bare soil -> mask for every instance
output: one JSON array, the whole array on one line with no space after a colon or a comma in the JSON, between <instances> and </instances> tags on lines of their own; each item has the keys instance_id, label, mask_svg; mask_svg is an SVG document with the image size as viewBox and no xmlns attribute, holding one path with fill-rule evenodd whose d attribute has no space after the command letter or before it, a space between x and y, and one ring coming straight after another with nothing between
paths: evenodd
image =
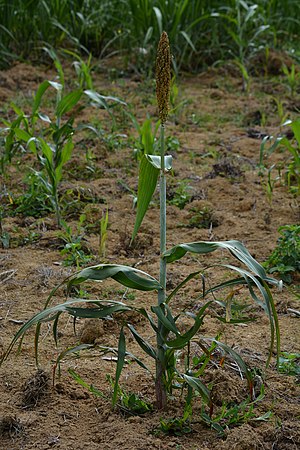
<instances>
[{"instance_id":1,"label":"bare soil","mask_svg":"<svg viewBox=\"0 0 300 450\"><path fill-rule=\"evenodd\" d=\"M74 336L72 320L66 317L61 320L59 331L59 346L56 350L49 326L43 325L38 372L34 360L34 330L29 331L19 355L16 348L0 369L0 447L5 450L26 449L111 449L250 450L292 450L300 448L300 428L299 379L275 371L275 352L269 368L265 369L270 338L270 327L264 312L254 304L248 313L257 320L245 324L225 325L216 319L218 308L209 311L199 336L214 337L221 333L221 339L241 354L250 367L259 369L265 388L265 397L253 407L256 418L271 410L272 416L266 421L245 420L227 429L223 437L208 428L200 418L201 400L196 398L190 433L179 436L170 436L157 431L160 417L169 418L181 417L183 410L183 398L170 399L167 411L154 411L141 416L131 416L112 409L109 400L96 397L74 381L66 370L71 367L88 383L93 385L109 397L112 391L105 375L114 373L116 363L98 357L90 358L86 352L81 358L63 361L61 377L52 381L54 363L60 351L79 342L100 342L105 345L117 346L119 323L79 320ZM253 78L249 94L242 93L240 76L224 69L181 78L177 112L170 114L166 134L177 138L181 144L178 149L171 148L174 171L168 177L168 247L181 242L236 239L242 241L259 262L264 262L276 245L279 225L299 223L299 202L289 194L286 186L278 180L270 202L267 197L265 187L266 178L259 176L258 166L261 138L266 134L278 134L280 121L273 97L280 99L289 115L293 116L299 95L291 99L286 86L278 78ZM118 132L109 140L111 121L105 112L88 107L79 115L78 122L99 122L106 131L106 139L77 138L74 153L65 170L60 192L75 209L66 209L65 216L75 231L80 213L85 213L90 227L83 243L94 257L92 264L102 261L98 256L99 228L93 227L108 206L109 226L105 262L133 265L157 277L159 249L158 201L156 196L146 216L135 245L128 247L135 217L132 205L132 193L137 187L138 166L132 155L137 135L122 107L116 110ZM0 250L0 353L6 350L14 334L24 322L43 307L51 289L77 268L64 266L54 215L38 218L18 216L3 219L2 230L10 235L10 248ZM1 117L13 119L14 113L10 106L11 100L27 109L29 100L43 79L54 79L56 73L45 68L19 64L5 72L0 72ZM109 78L109 70L94 74L95 88L101 93L116 95L126 100L140 123L149 115L156 118L154 84L135 78ZM217 358L207 369L203 381L213 386L217 414L222 403L241 403L248 395L246 382L230 360L222 366ZM300 353L299 320L289 309L299 309L299 302L287 288L280 292L273 289L281 330L281 350L290 353ZM170 289L190 273L215 263L231 261L229 255L221 253L203 258L188 256L168 268L168 285ZM149 308L157 302L154 294L129 292L113 282L90 288L91 296L104 296ZM31 154L16 155L2 186L3 200L7 202L7 192L13 198L25 190L24 173L33 162ZM121 384L125 391L138 393L153 403L155 399L152 378L134 363L124 368ZM197 280L186 286L175 300L174 311L195 310L201 303L201 281ZM133 316L132 323L151 342L154 338L145 321ZM225 280L227 273L218 268L209 271L207 281L211 284ZM175 205L182 179L189 199L182 210ZM252 304L246 289L236 294L238 302ZM144 358L139 349L127 334L129 350ZM274 154L272 162L285 161L287 154ZM92 163L85 158L87 147L93 153ZM54 299L58 302L65 300L63 292ZM196 354L199 348L195 343L190 350Z\"/></svg>"}]
</instances>

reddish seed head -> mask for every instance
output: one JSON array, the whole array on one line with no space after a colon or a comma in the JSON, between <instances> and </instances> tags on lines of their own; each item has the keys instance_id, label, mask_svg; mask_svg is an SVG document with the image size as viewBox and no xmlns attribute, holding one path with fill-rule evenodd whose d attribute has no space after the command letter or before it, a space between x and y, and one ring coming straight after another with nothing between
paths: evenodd
<instances>
[{"instance_id":1,"label":"reddish seed head","mask_svg":"<svg viewBox=\"0 0 300 450\"><path fill-rule=\"evenodd\" d=\"M157 51L156 66L156 92L159 114L160 120L163 125L167 119L169 108L169 102L170 90L171 78L170 67L171 59L169 41L167 33L163 32L160 38Z\"/></svg>"}]
</instances>

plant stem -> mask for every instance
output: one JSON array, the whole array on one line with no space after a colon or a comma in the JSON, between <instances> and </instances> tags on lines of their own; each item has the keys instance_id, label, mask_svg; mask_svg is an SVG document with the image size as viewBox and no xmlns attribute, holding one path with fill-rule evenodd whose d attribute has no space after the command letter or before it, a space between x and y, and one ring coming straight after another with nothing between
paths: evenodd
<instances>
[{"instance_id":1,"label":"plant stem","mask_svg":"<svg viewBox=\"0 0 300 450\"><path fill-rule=\"evenodd\" d=\"M57 141L55 145L55 152L53 158L53 174L55 186L53 185L54 194L55 208L56 217L58 229L59 228L61 227L61 217L59 201L58 194L58 182L56 172L56 166L58 158L58 152L60 151L59 142ZM57 93L56 106L58 105L61 100L62 96L62 94L61 90L58 90ZM56 121L57 130L59 130L61 121L61 116L57 114Z\"/></svg>"},{"instance_id":2,"label":"plant stem","mask_svg":"<svg viewBox=\"0 0 300 450\"><path fill-rule=\"evenodd\" d=\"M162 256L166 249L166 184L165 169L164 152L165 154L164 145L164 124L161 124L160 131L160 153L161 159L160 182L160 252L161 256L160 261L160 275L159 279L161 288L158 292L158 305L165 303L166 276L166 263ZM156 394L157 408L161 409L165 408L167 400L166 389L164 384L165 360L164 340L162 336L163 325L158 319L157 347L158 351L156 366Z\"/></svg>"}]
</instances>

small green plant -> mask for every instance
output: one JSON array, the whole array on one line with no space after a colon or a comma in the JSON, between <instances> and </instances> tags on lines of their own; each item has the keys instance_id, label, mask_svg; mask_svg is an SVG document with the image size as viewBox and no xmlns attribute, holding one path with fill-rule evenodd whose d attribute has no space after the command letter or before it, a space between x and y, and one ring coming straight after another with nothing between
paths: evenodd
<instances>
[{"instance_id":1,"label":"small green plant","mask_svg":"<svg viewBox=\"0 0 300 450\"><path fill-rule=\"evenodd\" d=\"M281 177L291 193L297 197L300 193L300 119L295 119L297 120L285 122L284 126L290 126L295 137L291 141L286 137L280 136L274 139L272 136L268 136L263 139L260 149L260 161L259 163L260 175L264 175L267 170L270 178L270 171L277 168ZM275 150L288 151L284 153L285 157L284 161L281 163L278 169L274 164L268 169L264 161L265 156L270 157ZM272 185L271 193L273 193L273 187ZM269 147L267 149L267 143L269 143Z\"/></svg>"},{"instance_id":2,"label":"small green plant","mask_svg":"<svg viewBox=\"0 0 300 450\"><path fill-rule=\"evenodd\" d=\"M234 2L230 2L230 6L220 7L220 12L216 13L213 13L213 17L219 17L224 19L224 28L232 40L232 44L229 53L234 57L233 62L239 69L242 75L243 89L245 92L249 92L250 86L250 77L248 67L249 58L250 58L258 47L264 33L269 29L269 25L265 25L264 20L259 10L258 4L251 4L243 0L235 0Z\"/></svg>"},{"instance_id":3,"label":"small green plant","mask_svg":"<svg viewBox=\"0 0 300 450\"><path fill-rule=\"evenodd\" d=\"M294 353L282 352L279 358L279 372L288 375L300 377L300 353Z\"/></svg>"},{"instance_id":4,"label":"small green plant","mask_svg":"<svg viewBox=\"0 0 300 450\"><path fill-rule=\"evenodd\" d=\"M278 117L280 121L280 127L287 121L289 113L287 112L286 111L285 113L284 104L281 98L280 98L273 96L272 98L276 106L277 112Z\"/></svg>"},{"instance_id":5,"label":"small green plant","mask_svg":"<svg viewBox=\"0 0 300 450\"><path fill-rule=\"evenodd\" d=\"M84 229L83 225L85 220L85 216L83 213L80 217L78 226L75 234L73 234L72 229L66 222L62 220L61 224L63 229L58 235L65 243L64 247L61 251L61 254L66 257L63 262L64 266L69 266L76 265L77 268L91 261L92 256L83 242L84 240Z\"/></svg>"},{"instance_id":6,"label":"small green plant","mask_svg":"<svg viewBox=\"0 0 300 450\"><path fill-rule=\"evenodd\" d=\"M10 162L16 150L21 147L28 149L36 156L40 169L35 171L36 179L43 185L43 189L47 194L56 215L57 225L61 227L61 210L59 198L59 185L62 179L64 166L71 158L74 146L73 136L80 127L75 128L74 124L75 116L83 107L79 102L84 95L97 107L105 108L112 118L112 114L109 108L108 101L126 104L115 97L105 97L90 89L85 90L81 87L65 94L65 83L63 70L60 62L55 52L48 50L54 62L58 72L60 83L46 80L41 83L33 100L32 110L29 116L16 105L11 105L18 117L12 122L2 120L7 127L3 130L6 134L5 143L5 152L0 165L3 171L6 161ZM53 88L55 92L55 105L52 117L40 111L41 104L46 92Z\"/></svg>"},{"instance_id":7,"label":"small green plant","mask_svg":"<svg viewBox=\"0 0 300 450\"><path fill-rule=\"evenodd\" d=\"M180 209L184 209L184 208L191 200L193 195L192 194L192 189L189 185L187 180L182 180L182 181L178 183L177 187L175 189L168 193L168 203L172 205L176 206Z\"/></svg>"},{"instance_id":8,"label":"small green plant","mask_svg":"<svg viewBox=\"0 0 300 450\"><path fill-rule=\"evenodd\" d=\"M200 209L196 208L191 208L191 216L189 219L188 226L192 228L206 228L208 229L212 227L217 227L219 224L219 220L216 216L215 212L212 208L208 206L204 206L204 207Z\"/></svg>"},{"instance_id":9,"label":"small green plant","mask_svg":"<svg viewBox=\"0 0 300 450\"><path fill-rule=\"evenodd\" d=\"M264 396L264 389L262 385L261 393L253 402L249 398L239 404L223 404L220 412L219 412L213 417L209 415L205 411L202 407L201 417L207 425L214 429L221 435L225 435L230 426L237 426L249 422L268 421L272 417L272 413L273 412L269 411L262 415L257 417L257 415L254 410L255 406L261 401Z\"/></svg>"},{"instance_id":10,"label":"small green plant","mask_svg":"<svg viewBox=\"0 0 300 450\"><path fill-rule=\"evenodd\" d=\"M160 418L160 423L159 430L169 435L181 436L192 432L191 422L192 414L192 408L189 402L187 402L185 407L184 412L182 417L178 417L171 419L164 419Z\"/></svg>"},{"instance_id":11,"label":"small green plant","mask_svg":"<svg viewBox=\"0 0 300 450\"><path fill-rule=\"evenodd\" d=\"M283 73L286 77L286 79L289 91L292 97L293 96L294 96L299 85L300 81L300 73L296 71L296 67L294 63L293 63L289 69L287 65L283 64L282 69Z\"/></svg>"},{"instance_id":12,"label":"small green plant","mask_svg":"<svg viewBox=\"0 0 300 450\"><path fill-rule=\"evenodd\" d=\"M10 207L11 211L10 215L19 214L25 216L31 216L36 218L45 216L53 211L53 205L50 198L48 188L47 190L43 182L42 183L40 177L41 173L33 170L28 174L27 174L25 179L25 183L27 187L26 191L22 194L18 196L12 198Z\"/></svg>"},{"instance_id":13,"label":"small green plant","mask_svg":"<svg viewBox=\"0 0 300 450\"><path fill-rule=\"evenodd\" d=\"M138 395L134 393L130 392L128 393L119 386L118 387L118 401L117 405L121 411L127 414L132 415L143 415L153 410L153 405L149 402L143 399ZM112 377L108 375L107 378L114 391L115 387L115 383Z\"/></svg>"},{"instance_id":14,"label":"small green plant","mask_svg":"<svg viewBox=\"0 0 300 450\"><path fill-rule=\"evenodd\" d=\"M105 257L106 249L107 234L108 222L108 208L105 210L107 211L102 213L102 216L100 220L100 232L99 251L99 256L101 257Z\"/></svg>"},{"instance_id":15,"label":"small green plant","mask_svg":"<svg viewBox=\"0 0 300 450\"><path fill-rule=\"evenodd\" d=\"M278 272L283 280L288 283L291 283L293 279L293 274L300 271L300 225L285 225L278 228L280 235L277 241L277 245L267 260L265 264L270 273Z\"/></svg>"}]
</instances>

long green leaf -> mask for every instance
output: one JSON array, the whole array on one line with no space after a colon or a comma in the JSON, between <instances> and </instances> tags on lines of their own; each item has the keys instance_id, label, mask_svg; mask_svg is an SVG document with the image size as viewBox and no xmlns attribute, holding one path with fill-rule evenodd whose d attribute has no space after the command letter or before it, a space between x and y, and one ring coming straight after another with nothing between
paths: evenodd
<instances>
[{"instance_id":1,"label":"long green leaf","mask_svg":"<svg viewBox=\"0 0 300 450\"><path fill-rule=\"evenodd\" d=\"M73 91L68 94L61 99L56 108L56 116L61 117L72 109L77 104L81 97L83 93L82 89L78 89L78 90Z\"/></svg>"},{"instance_id":2,"label":"long green leaf","mask_svg":"<svg viewBox=\"0 0 300 450\"><path fill-rule=\"evenodd\" d=\"M131 324L127 324L127 325L131 332L133 336L143 351L153 358L156 359L157 357L155 350L148 342L143 339Z\"/></svg>"},{"instance_id":3,"label":"long green leaf","mask_svg":"<svg viewBox=\"0 0 300 450\"><path fill-rule=\"evenodd\" d=\"M133 309L125 305L120 305L116 304L118 305L114 305L101 308L86 308L66 307L66 312L75 317L84 318L103 319L111 316L113 313L126 311L130 311Z\"/></svg>"},{"instance_id":4,"label":"long green leaf","mask_svg":"<svg viewBox=\"0 0 300 450\"><path fill-rule=\"evenodd\" d=\"M157 290L161 288L159 282L154 278L148 274L140 270L128 266L112 264L101 264L99 265L93 266L83 269L68 280L68 285L69 289L73 285L79 284L85 281L100 281L108 278L112 278L125 286L134 289L145 291Z\"/></svg>"},{"instance_id":5,"label":"long green leaf","mask_svg":"<svg viewBox=\"0 0 300 450\"><path fill-rule=\"evenodd\" d=\"M205 310L209 307L212 302L211 301L207 303L200 309L200 310L195 318L195 322L193 326L185 333L182 335L178 336L174 339L166 341L166 343L168 347L176 349L180 349L186 346L198 331L202 324L204 319L204 314Z\"/></svg>"},{"instance_id":6,"label":"long green leaf","mask_svg":"<svg viewBox=\"0 0 300 450\"><path fill-rule=\"evenodd\" d=\"M32 117L34 117L38 110L39 109L42 98L45 92L50 86L55 88L57 90L62 90L62 85L58 83L54 83L47 80L44 80L39 86L37 91L36 92L34 99L32 110Z\"/></svg>"},{"instance_id":7,"label":"long green leaf","mask_svg":"<svg viewBox=\"0 0 300 450\"><path fill-rule=\"evenodd\" d=\"M71 299L61 304L51 307L45 309L32 317L17 331L9 345L7 350L4 353L0 361L0 365L6 360L18 340L23 338L26 332L33 326L37 326L35 337L35 351L37 355L40 330L41 323L53 320L55 325L56 321L57 313L66 312L72 314L72 306L77 303L95 303L95 300L87 299ZM129 308L125 304L121 302L107 301L102 301L103 304L107 303L110 306L116 305L114 309L106 312L113 312L124 311L124 308ZM75 312L74 308L73 312Z\"/></svg>"},{"instance_id":8,"label":"long green leaf","mask_svg":"<svg viewBox=\"0 0 300 450\"><path fill-rule=\"evenodd\" d=\"M204 254L212 252L218 249L226 249L236 258L248 267L254 274L267 281L275 285L279 285L279 281L268 277L265 270L250 254L244 245L240 242L235 240L230 241L212 242L199 241L201 242L184 243L177 245L165 252L163 256L166 260L167 263L175 261L183 257L188 252L200 254Z\"/></svg>"},{"instance_id":9,"label":"long green leaf","mask_svg":"<svg viewBox=\"0 0 300 450\"><path fill-rule=\"evenodd\" d=\"M172 331L174 333L178 336L180 333L176 326L174 321L169 320L169 319L165 314L165 306L167 305L161 304L157 306L152 306L151 309L157 316L160 322L168 331Z\"/></svg>"},{"instance_id":10,"label":"long green leaf","mask_svg":"<svg viewBox=\"0 0 300 450\"><path fill-rule=\"evenodd\" d=\"M227 345L215 339L206 339L209 341L214 342L216 343L218 347L222 348L225 352L229 354L233 360L237 363L241 370L244 374L245 375L248 382L248 385L251 386L252 381L253 377L251 372L244 361L241 357L237 352Z\"/></svg>"},{"instance_id":11,"label":"long green leaf","mask_svg":"<svg viewBox=\"0 0 300 450\"><path fill-rule=\"evenodd\" d=\"M85 388L93 394L98 397L108 400L108 397L106 396L100 391L92 385L90 385L81 378L80 375L71 368L70 369L69 367L68 372L76 382Z\"/></svg>"},{"instance_id":12,"label":"long green leaf","mask_svg":"<svg viewBox=\"0 0 300 450\"><path fill-rule=\"evenodd\" d=\"M125 360L126 348L126 344L124 332L122 327L120 331L119 341L118 346L118 355L115 378L113 396L112 401L112 405L115 406L119 389L119 381L120 377L124 364Z\"/></svg>"},{"instance_id":13,"label":"long green leaf","mask_svg":"<svg viewBox=\"0 0 300 450\"><path fill-rule=\"evenodd\" d=\"M140 227L144 217L147 211L154 192L156 187L159 173L159 169L154 167L148 160L146 156L144 155L141 160L140 165L138 187L137 211L135 224L132 236L133 241Z\"/></svg>"},{"instance_id":14,"label":"long green leaf","mask_svg":"<svg viewBox=\"0 0 300 450\"><path fill-rule=\"evenodd\" d=\"M186 381L189 385L190 386L199 393L205 402L208 403L210 399L210 392L208 388L199 380L201 379L185 374L183 374L183 376Z\"/></svg>"}]
</instances>

